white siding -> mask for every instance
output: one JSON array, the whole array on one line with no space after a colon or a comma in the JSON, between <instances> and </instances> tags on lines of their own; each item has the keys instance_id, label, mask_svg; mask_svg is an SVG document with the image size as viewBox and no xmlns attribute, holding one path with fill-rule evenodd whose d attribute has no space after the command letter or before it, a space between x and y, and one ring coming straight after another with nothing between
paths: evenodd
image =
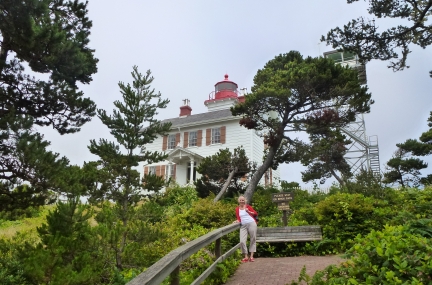
<instances>
[{"instance_id":1,"label":"white siding","mask_svg":"<svg viewBox=\"0 0 432 285\"><path fill-rule=\"evenodd\" d=\"M249 130L239 125L239 120L231 120L233 119L221 122L210 123L200 126L173 129L169 134L173 134L180 133L180 141L179 146L184 147L184 132L189 132L201 130L202 132L202 141L200 146L187 147L186 149L191 151L204 157L210 156L216 153L221 149L225 149L227 148L232 151L239 146L242 146L245 150L246 156L251 160L257 163L258 166L262 164L264 147L263 138L259 137L254 130ZM226 126L225 144L220 143L216 144L206 145L206 129L216 128ZM187 165L176 165L176 181L181 185L186 184ZM145 146L145 151L155 151L162 152L163 137L158 137L154 142ZM273 171L273 182L276 182L274 178L280 178L279 170ZM159 165L168 164L168 160L150 165ZM168 153L172 151L171 149L167 149L164 153ZM264 185L264 177L260 182ZM201 177L197 172L197 178Z\"/></svg>"}]
</instances>

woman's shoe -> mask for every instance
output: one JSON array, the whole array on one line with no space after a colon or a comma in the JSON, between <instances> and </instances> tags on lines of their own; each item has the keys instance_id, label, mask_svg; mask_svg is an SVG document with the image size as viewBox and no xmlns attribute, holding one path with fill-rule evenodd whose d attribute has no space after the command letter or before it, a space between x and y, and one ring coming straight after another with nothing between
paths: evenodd
<instances>
[{"instance_id":1,"label":"woman's shoe","mask_svg":"<svg viewBox=\"0 0 432 285\"><path fill-rule=\"evenodd\" d=\"M249 262L254 262L254 258L249 258Z\"/></svg>"},{"instance_id":2,"label":"woman's shoe","mask_svg":"<svg viewBox=\"0 0 432 285\"><path fill-rule=\"evenodd\" d=\"M248 258L244 258L240 261L242 262L245 263L243 262L247 262L250 260Z\"/></svg>"}]
</instances>

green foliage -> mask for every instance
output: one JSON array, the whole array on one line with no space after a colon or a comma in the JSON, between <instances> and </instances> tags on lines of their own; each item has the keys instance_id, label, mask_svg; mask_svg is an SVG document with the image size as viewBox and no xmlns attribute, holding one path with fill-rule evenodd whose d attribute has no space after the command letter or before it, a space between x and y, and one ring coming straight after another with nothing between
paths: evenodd
<instances>
[{"instance_id":1,"label":"green foliage","mask_svg":"<svg viewBox=\"0 0 432 285\"><path fill-rule=\"evenodd\" d=\"M259 187L255 193L254 198L251 204L258 213L259 221L259 227L269 227L274 226L281 225L281 218L280 212L277 208L275 203L272 202L272 193L279 193L279 190L271 187L262 188L264 187Z\"/></svg>"},{"instance_id":2,"label":"green foliage","mask_svg":"<svg viewBox=\"0 0 432 285\"><path fill-rule=\"evenodd\" d=\"M98 240L94 238L94 233L89 223L89 219L92 215L88 207L81 204L78 199L71 200L67 203L59 203L57 207L47 215L47 222L37 229L41 242L34 245L28 244L19 250L20 254L20 259L24 261L24 271L27 279L34 284L92 284L97 283L104 269L104 260L100 258L102 254L98 249Z\"/></svg>"},{"instance_id":3,"label":"green foliage","mask_svg":"<svg viewBox=\"0 0 432 285\"><path fill-rule=\"evenodd\" d=\"M372 230L365 238L358 236L355 241L355 245L347 251L347 255L351 259L337 267L335 266L328 267L323 271L317 272L309 284L400 284L430 284L430 277L432 274L432 266L430 255L432 248L428 239L421 236L410 233L402 226L387 226L381 231Z\"/></svg>"},{"instance_id":4,"label":"green foliage","mask_svg":"<svg viewBox=\"0 0 432 285\"><path fill-rule=\"evenodd\" d=\"M372 171L368 171L362 168L359 173L355 175L354 179L349 180L345 183L344 187L339 187L342 188L337 191L353 194L361 194L365 196L370 196L374 197L379 198L385 197L386 193L387 193L381 184L381 176L376 175Z\"/></svg>"},{"instance_id":5,"label":"green foliage","mask_svg":"<svg viewBox=\"0 0 432 285\"><path fill-rule=\"evenodd\" d=\"M144 76L138 72L138 68L134 65L132 74L133 80L132 86L120 81L119 85L123 100L113 102L116 108L112 115L108 115L105 110L99 109L98 116L104 125L108 127L116 140L116 143L101 139L97 142L91 139L89 150L100 158L98 162L101 174L101 186L94 189L91 194L93 199L97 197L99 201L103 198L111 200L124 205L132 205L138 202L142 196L141 191L144 186L137 171L133 168L140 162L146 161L151 163L160 161L166 157L161 153L145 151L145 145L154 141L158 135L164 135L170 128L170 124L163 124L154 118L159 108L165 108L170 100L161 100L161 93L157 93L150 86L153 81L150 70ZM141 154L133 153L140 148ZM122 153L121 148L126 149L126 153Z\"/></svg>"},{"instance_id":6,"label":"green foliage","mask_svg":"<svg viewBox=\"0 0 432 285\"><path fill-rule=\"evenodd\" d=\"M176 212L180 212L191 207L193 203L199 199L196 191L193 185L182 186L175 184L167 187L165 192L161 195L156 194L153 198L154 198L156 203L157 203L163 207L170 207L170 211Z\"/></svg>"},{"instance_id":7,"label":"green foliage","mask_svg":"<svg viewBox=\"0 0 432 285\"><path fill-rule=\"evenodd\" d=\"M32 284L27 278L24 268L25 269L24 260L20 258L19 254L19 250L24 246L25 242L29 242L33 239L27 235L19 234L12 240L8 240L0 239L0 280L2 284L7 285L28 285Z\"/></svg>"},{"instance_id":8,"label":"green foliage","mask_svg":"<svg viewBox=\"0 0 432 285\"><path fill-rule=\"evenodd\" d=\"M0 129L0 136L4 141L0 142L0 164L3 165L0 169L0 211L10 211L14 209L24 209L28 207L48 204L54 202L53 196L51 190L58 190L57 180L69 162L65 157L59 158L59 154L45 150L51 144L44 140L42 135L32 133L32 124L29 120L19 127L11 126L4 132ZM23 183L30 183L30 186Z\"/></svg>"},{"instance_id":9,"label":"green foliage","mask_svg":"<svg viewBox=\"0 0 432 285\"><path fill-rule=\"evenodd\" d=\"M97 141L91 140L89 148L90 152L98 156L100 160L90 166L94 168L98 167L99 179L90 192L90 202L95 203L107 200L112 201L116 204L111 211L106 211L109 223L105 225L106 235L111 236L110 241L111 247L109 249L114 251L116 265L119 270L123 269L122 259L127 246L128 224L135 214L134 206L140 201L143 196L144 187L151 185L150 190L159 190L163 185L163 178L140 180L140 174L135 168L141 162L151 163L161 161L166 157L163 153L146 151L145 145L152 142L160 135L164 135L171 127L171 123L162 123L154 118L160 108L165 108L170 100L163 100L160 93L151 88L151 84L154 80L149 69L145 76L138 72L138 68L134 66L131 74L133 78L133 84L118 83L123 101L114 101L115 108L112 115L108 115L106 111L101 109L97 110L99 119L110 129L111 134L117 142L110 142L104 138ZM140 148L140 154L135 153ZM111 218L112 213L116 218Z\"/></svg>"},{"instance_id":10,"label":"green foliage","mask_svg":"<svg viewBox=\"0 0 432 285\"><path fill-rule=\"evenodd\" d=\"M347 151L347 146L352 142L341 133L340 129L333 129L329 128L326 130L321 129L317 132L311 131L309 135L311 145L307 152L302 156L301 161L304 166L308 166L306 170L302 172L302 181L307 182L313 180L320 180L320 184L324 184L327 179L333 177L342 185L344 185L346 180L352 175L350 166L344 157ZM324 114L324 116L332 116L332 114ZM321 116L321 113L317 113Z\"/></svg>"},{"instance_id":11,"label":"green foliage","mask_svg":"<svg viewBox=\"0 0 432 285\"><path fill-rule=\"evenodd\" d=\"M187 227L195 225L201 226L206 229L214 229L225 226L231 223L235 220L235 204L231 202L219 201L218 203L214 203L212 197L208 197L210 198L200 199L194 202L188 210L179 215L175 218L183 220L186 224L182 223L180 226L184 227L185 226Z\"/></svg>"},{"instance_id":12,"label":"green foliage","mask_svg":"<svg viewBox=\"0 0 432 285\"><path fill-rule=\"evenodd\" d=\"M50 202L50 194L48 189L56 190L57 176L68 163L67 158L60 158L58 154L46 150L50 143L43 139L43 135L35 131L34 125L41 126L50 126L62 134L78 132L83 124L91 120L95 113L95 103L88 98L83 98L83 92L78 89L78 85L91 83L91 75L97 72L97 60L94 56L94 50L89 48L89 36L92 23L87 16L87 2L80 1L26 0L21 1L5 0L1 2L0 15L0 166L0 210L24 209L30 206L42 205L46 202ZM38 79L38 74L43 74L46 79ZM31 187L25 187L22 183L30 183ZM31 75L25 73L25 69L30 70Z\"/></svg>"},{"instance_id":13,"label":"green foliage","mask_svg":"<svg viewBox=\"0 0 432 285\"><path fill-rule=\"evenodd\" d=\"M432 44L431 30L431 26L428 18L432 5L429 1L416 0L412 1L404 0L400 1L386 0L369 0L369 7L367 12L371 15L381 20L376 22L373 18L365 18L361 17L350 21L342 28L338 27L330 30L325 38L324 35L321 40L335 48L341 49L354 52L359 55L360 59L365 62L375 59L383 60L385 61L395 59L395 61L391 61L389 66L395 70L401 70L407 67L406 61L412 44L425 48ZM394 23L398 23L397 26L391 26L382 32L378 32L382 20L387 18ZM348 0L347 3L353 3L359 0ZM382 26L389 26L385 24Z\"/></svg>"},{"instance_id":14,"label":"green foliage","mask_svg":"<svg viewBox=\"0 0 432 285\"><path fill-rule=\"evenodd\" d=\"M308 134L319 134L335 128L342 127L355 119L355 114L369 112L372 103L371 94L367 92L367 87L360 85L356 71L336 64L332 60L320 57L316 58L309 57L305 58L297 51L291 51L286 54L282 54L267 62L263 69L258 70L254 78L254 84L244 103L238 104L231 109L233 115L242 116L240 124L249 129L254 129L264 137L264 141L268 146L263 163L254 174L245 194L247 200L251 200L253 191L268 168L276 169L280 163L287 163L299 161L308 149L308 142L297 139L292 139L292 132L304 132Z\"/></svg>"},{"instance_id":15,"label":"green foliage","mask_svg":"<svg viewBox=\"0 0 432 285\"><path fill-rule=\"evenodd\" d=\"M420 182L420 177L421 173L420 170L427 167L427 163L418 158L408 157L408 153L406 150L399 148L394 154L392 158L387 162L387 170L384 174L383 182L389 184L396 183L403 187L408 187L410 186L415 187L419 186Z\"/></svg>"},{"instance_id":16,"label":"green foliage","mask_svg":"<svg viewBox=\"0 0 432 285\"><path fill-rule=\"evenodd\" d=\"M218 195L229 176L232 171L234 173L230 183L228 185L227 191L225 196L232 197L239 193L243 193L245 189L245 184L242 179L246 179L246 175L253 170L253 165L246 156L245 151L242 147L237 147L232 154L228 148L219 150L216 154L207 157L203 159L197 168L197 172L203 176L195 183L199 197L204 198L211 194Z\"/></svg>"},{"instance_id":17,"label":"green foliage","mask_svg":"<svg viewBox=\"0 0 432 285\"><path fill-rule=\"evenodd\" d=\"M398 149L392 158L387 162L388 170L384 175L384 183L397 183L403 187L410 186L419 186L420 184L427 185L431 184L432 178L430 174L425 177L420 177L420 170L427 168L427 164L417 156L426 156L432 154L432 129L422 133L419 140L413 139L408 139L403 143L397 144ZM432 127L432 111L428 119L428 125L431 129Z\"/></svg>"},{"instance_id":18,"label":"green foliage","mask_svg":"<svg viewBox=\"0 0 432 285\"><path fill-rule=\"evenodd\" d=\"M193 187L172 186L165 192L156 194L133 208L131 218L125 226L118 217L121 210L116 204L105 202L95 209L95 213L87 207L77 204L62 204L50 213L45 223L38 231L39 236L36 240L31 234L24 235L20 234L11 239L0 240L0 276L12 284L39 284L44 282L59 283L56 276L67 275L71 284L125 284L174 249L215 229L232 223L235 219L236 199L226 199L213 204L213 197L199 200ZM323 228L324 240L319 242L273 243L258 243L256 257L267 257L338 254L361 242L363 237L382 229L386 223L396 228L403 224L401 235L388 232L383 240L390 247L390 236L397 236L391 242L396 242L399 236L411 249L413 244L404 237L432 238L432 188L420 189L410 188L398 190L387 189L384 198L337 192L326 194L319 192L312 193L294 188L295 199L291 204L292 213L289 219L289 225L306 225L319 224ZM375 259L372 246L358 257L363 259L351 269L353 261L344 262L341 267L332 266L312 278L304 273L301 278L312 284L325 284L327 277L344 281L336 284L347 284L345 272L366 272L362 267L370 267L374 270L384 270L376 264L369 265L364 258ZM273 188L259 188L255 194L252 205L260 214L259 226L282 226L282 213L271 200L272 193L279 192ZM214 244L210 244L181 263L180 284L189 284L201 274L215 259ZM222 284L235 270L239 264L240 254L238 250L233 256L219 265L217 270L207 279L206 284ZM222 253L239 243L237 230L222 239ZM398 243L393 259L398 255L404 257L402 249ZM121 258L124 269L117 269L116 258ZM125 246L121 250L123 235L127 231ZM311 283L313 278L318 280L325 283ZM48 268L58 268L49 275ZM366 247L373 242L362 242ZM95 221L89 220L90 215Z\"/></svg>"},{"instance_id":19,"label":"green foliage","mask_svg":"<svg viewBox=\"0 0 432 285\"><path fill-rule=\"evenodd\" d=\"M353 238L359 234L366 234L373 229L380 229L382 225L380 221L374 215L374 210L376 206L376 202L374 198L364 196L360 194L350 194L340 193L329 196L324 200L316 204L314 209L318 222L323 228L323 238L334 242L343 250L351 246Z\"/></svg>"},{"instance_id":20,"label":"green foliage","mask_svg":"<svg viewBox=\"0 0 432 285\"><path fill-rule=\"evenodd\" d=\"M17 208L10 211L6 211L0 212L0 220L7 220L11 221L18 220L26 218L36 217L39 216L40 212L40 207L38 206L36 207L29 207L25 209L23 209Z\"/></svg>"},{"instance_id":21,"label":"green foliage","mask_svg":"<svg viewBox=\"0 0 432 285\"><path fill-rule=\"evenodd\" d=\"M62 134L77 131L82 124L90 120L94 114L95 104L87 98L82 98L82 92L78 91L77 82L87 84L92 80L91 75L97 72L96 64L98 60L93 57L94 51L88 47L90 31L92 23L87 16L87 3L75 1L33 1L29 0L21 1L5 0L2 4L2 11L0 15L1 50L0 57L1 86L3 115L29 115L35 119L34 123L42 126L51 125ZM37 80L29 75L23 74L24 69L23 62L27 63L32 71L36 73L48 73L51 78L47 81Z\"/></svg>"}]
</instances>

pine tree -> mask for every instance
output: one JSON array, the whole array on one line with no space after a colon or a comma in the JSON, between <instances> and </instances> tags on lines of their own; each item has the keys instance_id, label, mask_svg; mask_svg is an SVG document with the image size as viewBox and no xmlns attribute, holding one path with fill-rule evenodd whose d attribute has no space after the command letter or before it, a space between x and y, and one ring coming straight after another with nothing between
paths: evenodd
<instances>
[{"instance_id":1,"label":"pine tree","mask_svg":"<svg viewBox=\"0 0 432 285\"><path fill-rule=\"evenodd\" d=\"M300 161L305 149L305 142L295 137L298 132L308 133L311 129L316 130L332 127L342 127L355 119L356 114L368 112L372 103L371 94L367 92L367 87L363 87L359 84L358 75L356 71L337 65L331 59L310 57L304 58L297 50L277 56L266 64L255 76L251 94L247 95L244 103L238 104L231 109L233 115L242 116L240 124L249 129L253 129L263 136L265 142L268 146L263 162L252 177L245 194L247 200L251 201L255 189L263 175L270 167L276 169L280 163L287 163ZM324 116L327 112L330 116Z\"/></svg>"},{"instance_id":2,"label":"pine tree","mask_svg":"<svg viewBox=\"0 0 432 285\"><path fill-rule=\"evenodd\" d=\"M344 157L347 151L347 146L350 142L340 131L339 129L326 128L322 129L321 128L316 131L309 130L310 146L301 159L303 165L308 169L302 172L302 181L307 182L313 180L319 180L322 185L326 180L333 177L338 181L341 186L344 186L348 178L352 176L351 172L351 168ZM321 115L319 120L322 120Z\"/></svg>"},{"instance_id":3,"label":"pine tree","mask_svg":"<svg viewBox=\"0 0 432 285\"><path fill-rule=\"evenodd\" d=\"M37 206L52 202L54 197L50 191L57 189L57 183L59 176L63 171L70 161L64 157L59 157L59 154L45 150L51 144L44 140L42 134L32 132L32 119L22 116L17 118L8 125L8 128L0 132L0 137L2 140L0 144L0 151L2 155L0 159L0 211L10 211L16 209L23 209L33 206Z\"/></svg>"},{"instance_id":4,"label":"pine tree","mask_svg":"<svg viewBox=\"0 0 432 285\"><path fill-rule=\"evenodd\" d=\"M427 164L419 158L414 158L410 156L409 152L399 147L391 159L387 163L387 167L384 176L383 182L388 184L397 183L401 186L404 187L412 186L413 187L419 186L421 178L420 176L421 174L420 170L421 170L427 167Z\"/></svg>"},{"instance_id":5,"label":"pine tree","mask_svg":"<svg viewBox=\"0 0 432 285\"><path fill-rule=\"evenodd\" d=\"M5 209L4 203L8 203L8 208L25 207L40 203L46 199L48 189L55 187L54 182L57 172L68 162L63 158L59 158L57 154L45 150L49 143L43 140L43 136L36 132L32 126L51 126L61 134L74 133L95 114L95 103L88 98L84 98L78 87L78 83L87 84L92 80L91 76L97 71L97 60L94 56L94 50L89 48L89 36L92 23L87 17L87 3L75 0L21 0L1 0L0 5L0 191L1 209ZM30 182L31 186L26 193L20 190L24 181ZM38 74L48 75L49 79L37 79ZM28 70L37 76L28 76Z\"/></svg>"},{"instance_id":6,"label":"pine tree","mask_svg":"<svg viewBox=\"0 0 432 285\"><path fill-rule=\"evenodd\" d=\"M146 161L150 163L161 161L166 157L163 153L157 152L145 151L145 145L154 141L158 136L166 134L170 128L171 124L163 124L155 118L158 109L166 107L170 100L161 100L161 94L150 87L153 80L150 70L144 76L138 72L138 68L134 65L132 74L133 80L132 85L120 82L119 86L123 101L114 101L115 108L112 115L108 115L105 110L99 109L97 113L103 124L108 127L116 142L111 142L106 139L101 139L97 142L92 140L89 147L91 152L99 157L98 163L103 179L99 188L92 192L92 198L96 201L95 197L99 197L99 201L105 199L116 202L114 209L117 219L121 220L121 228L116 231L121 233L119 241L116 245L116 263L118 268L122 268L122 254L126 246L128 222L134 212L133 206L143 197L144 183L140 179L140 173L134 169L141 162ZM159 186L162 186L163 179L159 180Z\"/></svg>"},{"instance_id":7,"label":"pine tree","mask_svg":"<svg viewBox=\"0 0 432 285\"><path fill-rule=\"evenodd\" d=\"M432 10L432 1L418 0L368 0L369 4L368 13L378 19L361 17L352 20L346 24L341 28L337 27L329 31L326 36L320 39L335 48L339 48L347 51L351 51L358 55L363 62L367 62L373 59L377 59L386 61L390 60L390 67L396 71L408 68L407 61L408 55L411 53L410 46L415 45L426 48L432 44L432 26L428 18L431 14ZM392 23L398 23L398 25L391 26L392 22L389 23L390 27L380 32L380 23L385 20L390 21L389 19L397 19ZM348 3L353 3L359 0L347 0ZM429 75L432 77L432 70Z\"/></svg>"},{"instance_id":8,"label":"pine tree","mask_svg":"<svg viewBox=\"0 0 432 285\"><path fill-rule=\"evenodd\" d=\"M103 257L103 252L99 250L99 241L89 223L92 212L89 206L81 204L79 198L69 199L67 203L58 203L56 208L48 214L46 223L37 229L40 241L37 245L28 244L21 252L20 255L25 264L24 269L25 274L32 284L97 284L104 272L107 262Z\"/></svg>"},{"instance_id":9,"label":"pine tree","mask_svg":"<svg viewBox=\"0 0 432 285\"><path fill-rule=\"evenodd\" d=\"M196 187L199 197L207 197L211 192L216 195L215 202L219 200L227 189L228 196L232 197L234 193L244 192L245 188L245 184L240 181L246 180L246 175L252 171L255 167L254 163L250 162L242 147L237 147L233 153L227 148L219 150L216 154L207 157L203 159L197 169L198 174L199 173L203 175L196 183Z\"/></svg>"},{"instance_id":10,"label":"pine tree","mask_svg":"<svg viewBox=\"0 0 432 285\"><path fill-rule=\"evenodd\" d=\"M427 164L422 159L418 158L432 154L432 111L427 121L430 129L420 135L419 139L409 139L402 143L397 144L398 149L392 158L387 162L388 170L384 175L384 181L387 183L398 183L404 187L409 185L413 186L417 186L420 184L431 184L432 179L432 175L428 175L425 177L420 177L420 170L426 168Z\"/></svg>"}]
</instances>

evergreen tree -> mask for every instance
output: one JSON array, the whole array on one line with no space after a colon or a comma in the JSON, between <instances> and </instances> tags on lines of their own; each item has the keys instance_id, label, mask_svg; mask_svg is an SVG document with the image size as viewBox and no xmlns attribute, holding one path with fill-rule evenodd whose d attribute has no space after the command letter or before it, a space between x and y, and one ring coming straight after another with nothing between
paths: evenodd
<instances>
[{"instance_id":1,"label":"evergreen tree","mask_svg":"<svg viewBox=\"0 0 432 285\"><path fill-rule=\"evenodd\" d=\"M59 176L70 162L64 157L59 158L59 154L45 150L51 144L44 140L41 134L33 132L31 119L19 118L14 124L10 125L8 129L1 131L0 137L3 139L0 145L0 150L2 154L0 158L0 211L10 211L16 209L24 209L31 206L36 206L43 205L54 201L52 192L58 189L56 181L59 181ZM28 182L30 185L23 184Z\"/></svg>"},{"instance_id":2,"label":"evergreen tree","mask_svg":"<svg viewBox=\"0 0 432 285\"><path fill-rule=\"evenodd\" d=\"M427 164L419 158L410 157L409 153L403 149L399 148L394 154L392 158L387 162L386 172L384 173L384 177L383 182L388 184L397 183L403 187L413 186L414 187L419 186L420 182L420 177L421 173L420 170L426 168Z\"/></svg>"},{"instance_id":3,"label":"evergreen tree","mask_svg":"<svg viewBox=\"0 0 432 285\"><path fill-rule=\"evenodd\" d=\"M306 182L319 179L321 184L324 184L327 179L334 177L342 187L347 179L352 176L350 166L344 157L347 151L347 145L351 142L337 129L328 128L327 130L320 129L318 133L310 129L309 136L311 144L309 149L305 153L301 160L303 165L307 166L307 170L302 172L302 180Z\"/></svg>"},{"instance_id":4,"label":"evergreen tree","mask_svg":"<svg viewBox=\"0 0 432 285\"><path fill-rule=\"evenodd\" d=\"M247 94L245 103L238 104L231 109L233 114L242 116L240 124L249 129L254 129L264 137L264 141L268 146L263 163L253 175L245 193L246 199L250 201L258 183L269 167L276 169L280 163L286 163L300 161L308 147L306 142L292 136L297 132L319 132L330 127L342 127L355 119L355 114L368 112L373 101L369 100L371 96L367 91L367 87L360 86L357 71L335 64L332 60L324 58L303 58L297 51L292 51L286 54L282 54L269 61L255 76L251 94Z\"/></svg>"},{"instance_id":5,"label":"evergreen tree","mask_svg":"<svg viewBox=\"0 0 432 285\"><path fill-rule=\"evenodd\" d=\"M94 51L88 47L91 22L87 17L87 3L76 0L24 0L20 1L10 0L1 0L0 5L0 197L3 210L3 201L9 203L9 207L26 207L33 204L38 204L46 198L48 188L53 187L53 181L61 165L68 164L65 158L59 158L57 154L44 150L50 144L43 140L43 136L33 130L33 125L52 127L62 134L75 132L95 114L95 104L89 99L83 97L83 93L78 88L78 83L87 84L92 80L91 76L97 71ZM25 194L19 188L23 181L31 182L31 186ZM49 79L38 79L27 74L26 70L36 74L44 74Z\"/></svg>"},{"instance_id":6,"label":"evergreen tree","mask_svg":"<svg viewBox=\"0 0 432 285\"><path fill-rule=\"evenodd\" d=\"M65 203L58 203L56 208L48 214L46 222L42 226L37 229L40 241L37 245L28 244L20 254L25 266L24 272L28 280L31 280L32 284L98 284L107 261L102 258L103 252L99 251L99 241L89 223L92 212L89 207L80 203L79 198L74 198Z\"/></svg>"},{"instance_id":7,"label":"evergreen tree","mask_svg":"<svg viewBox=\"0 0 432 285\"><path fill-rule=\"evenodd\" d=\"M216 154L207 157L203 159L197 169L198 174L199 173L203 175L196 183L196 188L199 196L203 198L208 196L212 191L216 196L215 201L219 200L227 189L227 196L232 197L234 193L244 192L245 188L245 184L242 182L247 180L246 175L250 173L254 168L254 164L250 162L245 153L245 150L241 147L237 147L233 153L227 148L219 150Z\"/></svg>"},{"instance_id":8,"label":"evergreen tree","mask_svg":"<svg viewBox=\"0 0 432 285\"><path fill-rule=\"evenodd\" d=\"M169 131L171 124L167 123L163 124L155 118L158 109L166 107L170 100L161 100L161 94L150 87L153 79L149 70L144 76L138 72L138 68L134 65L132 74L133 80L132 85L120 82L119 86L123 101L114 101L115 108L112 115L108 115L105 110L99 109L97 113L103 124L108 127L116 142L111 142L106 139L101 139L97 142L91 139L89 150L99 157L98 163L101 175L100 187L91 192L91 198L95 201L105 199L115 202L114 210L117 219L121 221L117 226L116 230L119 241L115 242L116 264L119 269L123 268L122 255L126 246L128 222L134 214L133 206L142 198L145 187L145 181L141 181L139 172L135 169L140 162L146 161L150 163L161 161L166 157L163 153L146 151L145 145L152 142L159 136L164 135ZM159 189L162 185L163 178L159 178Z\"/></svg>"},{"instance_id":9,"label":"evergreen tree","mask_svg":"<svg viewBox=\"0 0 432 285\"><path fill-rule=\"evenodd\" d=\"M422 133L418 140L416 139L409 139L402 143L396 145L398 148L393 157L387 162L388 170L384 175L384 183L399 183L402 187L409 186L417 186L420 184L430 184L432 176L421 177L420 170L427 167L427 163L417 157L432 155L432 111L427 121L428 121L429 130Z\"/></svg>"},{"instance_id":10,"label":"evergreen tree","mask_svg":"<svg viewBox=\"0 0 432 285\"><path fill-rule=\"evenodd\" d=\"M390 62L390 67L394 70L401 70L407 67L407 59L408 55L411 51L409 46L416 45L425 48L432 44L432 27L428 18L432 12L432 1L428 0L369 0L369 6L368 13L380 19L386 18L399 20L399 25L391 27L380 33L378 25L374 19L366 19L362 17L352 20L341 28L338 27L330 30L325 38L324 35L321 40L326 42L334 48L338 48L356 53L364 63L373 59L385 60L396 60ZM348 3L353 3L359 0L347 0Z\"/></svg>"}]
</instances>

